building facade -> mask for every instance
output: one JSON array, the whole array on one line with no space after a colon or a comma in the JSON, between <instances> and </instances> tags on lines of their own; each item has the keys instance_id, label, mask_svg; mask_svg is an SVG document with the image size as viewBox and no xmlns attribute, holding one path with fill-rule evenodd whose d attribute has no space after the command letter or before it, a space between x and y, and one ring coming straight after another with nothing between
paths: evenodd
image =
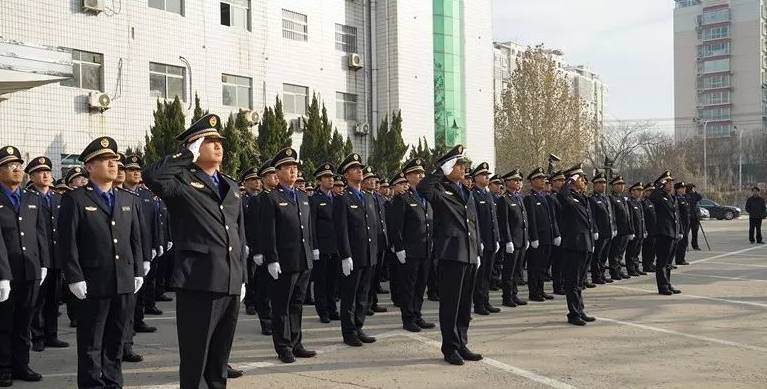
<instances>
[{"instance_id":1,"label":"building facade","mask_svg":"<svg viewBox=\"0 0 767 389\"><path fill-rule=\"evenodd\" d=\"M472 13L463 13L466 0L442 0L415 2L399 0L143 0L53 1L33 2L10 0L0 2L0 38L71 52L72 79L3 95L6 100L0 102L0 118L7 126L0 136L0 143L17 145L27 158L42 154L49 155L58 169L75 163L77 155L93 138L104 134L115 138L122 148L140 146L153 121L152 113L159 100L180 97L189 121L197 94L203 108L225 117L242 109L259 113L279 97L295 131L292 146L299 148L302 136L300 123L314 94L324 103L334 124L343 135L351 138L356 151L367 156L379 122L393 111L402 110L404 143L416 145L420 137L435 145L435 70L438 20L444 22L446 6L459 13L449 15L460 28L455 39L464 47L464 58L472 58L470 66L465 61L458 68L472 70L452 78L461 87L450 93L460 109L451 111L462 136L445 139L449 142L464 142L472 159L495 163L492 142L492 83L491 0L471 1ZM108 109L98 106L108 101Z\"/></svg>"}]
</instances>

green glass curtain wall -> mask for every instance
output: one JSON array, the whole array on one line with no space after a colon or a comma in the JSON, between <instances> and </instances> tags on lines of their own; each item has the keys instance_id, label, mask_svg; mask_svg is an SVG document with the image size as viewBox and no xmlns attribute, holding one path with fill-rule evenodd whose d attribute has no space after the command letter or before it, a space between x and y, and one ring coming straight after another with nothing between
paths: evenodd
<instances>
[{"instance_id":1,"label":"green glass curtain wall","mask_svg":"<svg viewBox=\"0 0 767 389\"><path fill-rule=\"evenodd\" d=\"M464 69L463 0L433 0L433 35L434 57L434 90L435 118L435 141L444 142L448 146L465 143L465 112Z\"/></svg>"}]
</instances>

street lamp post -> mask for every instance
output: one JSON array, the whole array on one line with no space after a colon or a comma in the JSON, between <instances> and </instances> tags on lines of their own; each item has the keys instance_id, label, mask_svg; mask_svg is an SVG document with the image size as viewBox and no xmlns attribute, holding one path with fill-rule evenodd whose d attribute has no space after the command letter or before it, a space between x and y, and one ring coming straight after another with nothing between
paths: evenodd
<instances>
[{"instance_id":1,"label":"street lamp post","mask_svg":"<svg viewBox=\"0 0 767 389\"><path fill-rule=\"evenodd\" d=\"M703 162L704 184L704 193L708 193L708 189L707 166L707 128L709 121L704 119L703 124ZM697 123L701 122L700 118L696 118L692 120Z\"/></svg>"}]
</instances>

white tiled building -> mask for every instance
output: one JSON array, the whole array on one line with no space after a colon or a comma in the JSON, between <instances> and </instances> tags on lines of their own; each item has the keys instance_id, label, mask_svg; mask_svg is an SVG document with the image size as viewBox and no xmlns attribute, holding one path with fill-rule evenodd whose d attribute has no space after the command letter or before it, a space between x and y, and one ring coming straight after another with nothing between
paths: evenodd
<instances>
[{"instance_id":1,"label":"white tiled building","mask_svg":"<svg viewBox=\"0 0 767 389\"><path fill-rule=\"evenodd\" d=\"M434 13L432 1L378 0L89 0L85 2L103 8L100 12L82 10L83 1L39 1L5 0L0 3L0 39L72 51L73 79L0 96L0 121L4 122L0 143L17 145L27 158L42 154L50 156L57 168L69 162L88 142L100 135L114 136L121 148L140 145L153 120L152 113L159 98L181 97L189 120L196 92L203 107L224 117L243 108L261 113L265 105L273 106L276 95L282 99L288 120L300 117L314 92L320 97L336 127L345 136L351 137L356 151L367 155L371 136L385 114L402 109L405 144L415 144L422 136L434 145ZM473 0L463 22L467 70L464 80L465 140L471 159L494 163L492 124L492 60L490 0ZM105 93L111 100L111 108L102 112L89 109L88 94ZM301 132L294 135L293 147L300 147ZM452 0L462 8L468 0Z\"/></svg>"}]
</instances>

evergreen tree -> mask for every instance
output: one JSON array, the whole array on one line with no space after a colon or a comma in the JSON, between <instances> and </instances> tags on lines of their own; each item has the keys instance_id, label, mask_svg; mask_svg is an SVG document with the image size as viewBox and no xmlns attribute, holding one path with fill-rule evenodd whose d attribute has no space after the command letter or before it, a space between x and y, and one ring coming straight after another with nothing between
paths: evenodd
<instances>
[{"instance_id":1,"label":"evergreen tree","mask_svg":"<svg viewBox=\"0 0 767 389\"><path fill-rule=\"evenodd\" d=\"M373 141L371 154L369 158L368 163L374 167L377 174L388 177L400 170L401 163L407 149L407 147L402 139L402 121L401 112L394 112L392 116L391 128L388 124L388 118L384 118L380 126L376 137Z\"/></svg>"},{"instance_id":2,"label":"evergreen tree","mask_svg":"<svg viewBox=\"0 0 767 389\"><path fill-rule=\"evenodd\" d=\"M224 152L223 162L221 168L222 172L233 177L237 177L239 170L240 159L239 158L241 148L240 143L240 138L238 129L235 125L234 115L230 114L226 124L221 133L224 138L222 141Z\"/></svg>"},{"instance_id":3,"label":"evergreen tree","mask_svg":"<svg viewBox=\"0 0 767 389\"><path fill-rule=\"evenodd\" d=\"M302 162L301 169L305 177L310 177L313 173L316 166L320 165L325 157L325 151L328 145L323 143L321 138L322 125L318 100L315 93L307 110L307 120L306 127L303 132L302 142L299 153L300 158Z\"/></svg>"},{"instance_id":4,"label":"evergreen tree","mask_svg":"<svg viewBox=\"0 0 767 389\"><path fill-rule=\"evenodd\" d=\"M332 163L337 166L342 160L345 157L344 152L344 139L342 135L335 129L333 132L332 138L328 150L328 161Z\"/></svg>"},{"instance_id":5,"label":"evergreen tree","mask_svg":"<svg viewBox=\"0 0 767 389\"><path fill-rule=\"evenodd\" d=\"M342 159L353 152L354 152L353 145L350 137L347 137L342 150L342 156L339 160L338 162L340 163Z\"/></svg>"},{"instance_id":6,"label":"evergreen tree","mask_svg":"<svg viewBox=\"0 0 767 389\"><path fill-rule=\"evenodd\" d=\"M145 163L150 164L155 162L168 155L176 153L179 149L179 145L175 138L185 130L185 120L182 106L177 96L173 102L162 102L158 100L157 104L157 108L154 112L154 124L150 129L149 133L145 135Z\"/></svg>"},{"instance_id":7,"label":"evergreen tree","mask_svg":"<svg viewBox=\"0 0 767 389\"><path fill-rule=\"evenodd\" d=\"M204 110L201 108L200 101L198 94L195 91L195 105L191 122L193 123L209 113L209 111L208 110Z\"/></svg>"},{"instance_id":8,"label":"evergreen tree","mask_svg":"<svg viewBox=\"0 0 767 389\"><path fill-rule=\"evenodd\" d=\"M289 128L282 109L282 104L278 96L274 108L265 107L263 116L258 128L258 136L257 140L258 148L263 158L272 158L279 150L292 145L292 129Z\"/></svg>"},{"instance_id":9,"label":"evergreen tree","mask_svg":"<svg viewBox=\"0 0 767 389\"><path fill-rule=\"evenodd\" d=\"M239 156L239 167L241 172L251 167L256 167L259 163L259 154L255 137L249 125L247 116L245 111L240 110L237 115L235 121L235 127L238 131L240 151Z\"/></svg>"},{"instance_id":10,"label":"evergreen tree","mask_svg":"<svg viewBox=\"0 0 767 389\"><path fill-rule=\"evenodd\" d=\"M140 144L134 148L131 147L127 147L124 153L126 156L130 156L135 155L143 159L144 155L143 147Z\"/></svg>"}]
</instances>

